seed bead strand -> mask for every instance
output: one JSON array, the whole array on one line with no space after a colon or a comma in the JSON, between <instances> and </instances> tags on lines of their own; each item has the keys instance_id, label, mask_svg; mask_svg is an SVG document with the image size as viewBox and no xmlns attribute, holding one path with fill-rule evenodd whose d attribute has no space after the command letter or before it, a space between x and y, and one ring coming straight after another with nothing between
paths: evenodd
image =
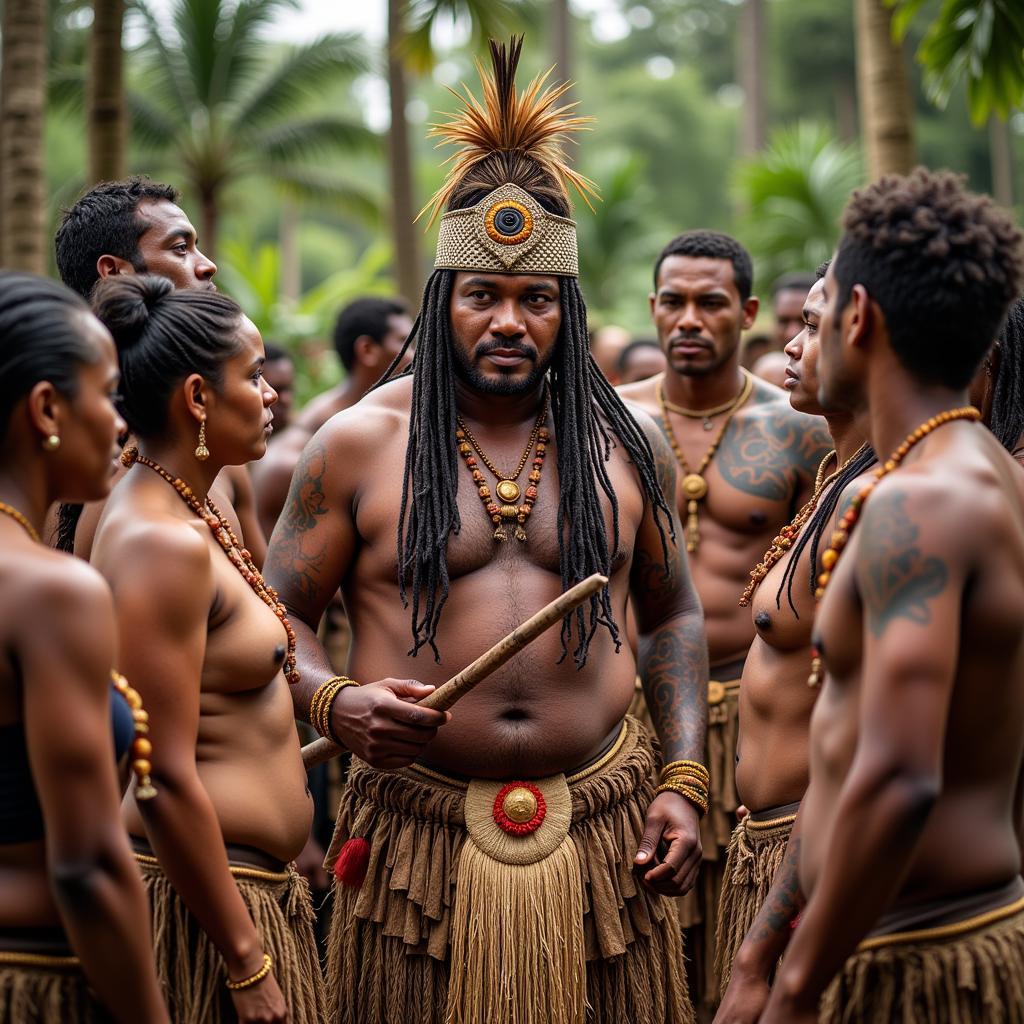
<instances>
[{"instance_id":1,"label":"seed bead strand","mask_svg":"<svg viewBox=\"0 0 1024 1024\"><path fill-rule=\"evenodd\" d=\"M866 445L862 445L857 451L831 474L824 479L824 469L835 455L835 451L829 452L821 462L816 477L814 490L811 498L799 511L789 524L781 528L761 560L750 573L750 580L739 601L740 607L748 607L751 603L753 595L762 581L792 546L804 526L816 509L824 490L864 451Z\"/></svg>"},{"instance_id":2,"label":"seed bead strand","mask_svg":"<svg viewBox=\"0 0 1024 1024\"><path fill-rule=\"evenodd\" d=\"M134 728L134 735L131 747L131 769L136 778L135 798L144 802L158 795L150 776L152 768L152 744L148 738L149 728L149 717L143 706L141 695L127 681L125 677L116 672L111 672L111 680L114 687L127 703L132 713Z\"/></svg>"},{"instance_id":3,"label":"seed bead strand","mask_svg":"<svg viewBox=\"0 0 1024 1024\"><path fill-rule=\"evenodd\" d=\"M0 513L9 517L21 526L32 540L37 543L41 543L41 538L27 517L15 508L3 502L0 502Z\"/></svg>"},{"instance_id":4,"label":"seed bead strand","mask_svg":"<svg viewBox=\"0 0 1024 1024\"><path fill-rule=\"evenodd\" d=\"M853 531L858 522L865 502L882 479L897 469L910 451L935 429L955 420L979 421L982 413L971 405L942 412L928 419L908 435L883 464L874 471L873 479L855 495L832 535L829 547L822 556L822 571L817 580L816 598L820 601L824 595L842 553L847 546ZM822 680L823 666L820 650L812 646L812 665L808 685L816 688Z\"/></svg>"},{"instance_id":5,"label":"seed bead strand","mask_svg":"<svg viewBox=\"0 0 1024 1024\"><path fill-rule=\"evenodd\" d=\"M301 678L296 666L296 636L285 609L273 587L266 583L248 550L241 545L233 529L223 514L209 498L203 504L184 480L173 476L159 464L138 452L138 448L130 447L121 456L122 463L128 467L137 462L150 468L170 484L190 509L203 520L234 566L257 596L271 609L281 622L287 637L287 651L283 669L287 682L294 686Z\"/></svg>"},{"instance_id":6,"label":"seed bead strand","mask_svg":"<svg viewBox=\"0 0 1024 1024\"><path fill-rule=\"evenodd\" d=\"M510 476L503 475L485 453L461 417L457 417L456 442L459 453L463 458L470 472L485 511L495 526L493 537L497 541L507 540L505 521L516 523L515 536L518 541L526 542L525 526L538 496L543 464L551 434L544 425L548 414L551 397L547 394L515 473ZM501 503L494 500L485 478L477 463L476 454L498 480L495 490ZM534 456L527 487L522 492L516 482L532 452ZM521 493L523 499L521 504L517 504Z\"/></svg>"}]
</instances>

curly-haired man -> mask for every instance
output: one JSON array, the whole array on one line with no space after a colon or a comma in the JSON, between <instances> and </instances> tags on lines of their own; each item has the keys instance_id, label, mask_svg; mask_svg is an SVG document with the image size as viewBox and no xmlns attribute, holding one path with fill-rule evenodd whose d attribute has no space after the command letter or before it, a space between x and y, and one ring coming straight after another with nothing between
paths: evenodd
<instances>
[{"instance_id":1,"label":"curly-haired man","mask_svg":"<svg viewBox=\"0 0 1024 1024\"><path fill-rule=\"evenodd\" d=\"M1022 233L988 199L968 194L954 175L918 170L908 177L888 177L854 195L844 217L845 233L826 278L820 365L822 407L847 410L863 423L881 462L878 476L851 503L822 561L811 683L823 687L812 721L810 782L791 842L780 899L767 901L758 923L785 945L787 909L808 898L762 1016L754 1005L728 1019L777 1022L914 1020L932 1023L1024 1019L1024 885L1017 834L1024 748L1024 476L967 402L967 390L1024 279Z\"/></svg>"}]
</instances>

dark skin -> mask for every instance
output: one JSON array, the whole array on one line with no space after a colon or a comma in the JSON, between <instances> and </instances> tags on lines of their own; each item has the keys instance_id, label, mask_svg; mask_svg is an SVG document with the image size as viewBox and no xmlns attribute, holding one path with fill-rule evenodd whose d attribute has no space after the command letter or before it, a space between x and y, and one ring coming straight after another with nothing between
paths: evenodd
<instances>
[{"instance_id":1,"label":"dark skin","mask_svg":"<svg viewBox=\"0 0 1024 1024\"><path fill-rule=\"evenodd\" d=\"M338 386L313 399L293 420L292 426L279 435L267 457L250 467L257 497L260 523L267 537L271 535L287 499L293 473L308 441L332 416L356 404L381 377L401 349L412 327L411 319L406 314L393 314L387 318L388 331L380 340L365 335L355 340L353 348L353 365ZM413 353L407 353L410 361Z\"/></svg>"},{"instance_id":2,"label":"dark skin","mask_svg":"<svg viewBox=\"0 0 1024 1024\"><path fill-rule=\"evenodd\" d=\"M750 611L757 632L745 664L740 691L740 736L736 776L738 795L745 806L755 812L801 800L807 787L809 762L809 721L818 692L806 685L812 657L811 644L816 603L809 587L810 547L802 550L792 586L792 606L786 589L777 595L793 556L789 552L777 563L756 589ZM770 994L768 980L791 935L790 924L802 905L798 875L800 841L797 823L783 863L766 900L734 960L728 987L715 1019L716 1024L753 1024L762 1012ZM786 385L794 409L812 415L823 414L818 397L819 324L824 310L824 281L817 281L806 297L803 308L804 329L785 346L789 360ZM838 412L826 417L837 453L826 466L829 474L856 452L863 440L851 415ZM871 472L849 483L819 551L819 557L849 499L867 483Z\"/></svg>"},{"instance_id":3,"label":"dark skin","mask_svg":"<svg viewBox=\"0 0 1024 1024\"><path fill-rule=\"evenodd\" d=\"M783 288L774 296L773 307L775 322L774 334L776 343L781 349L803 329L804 323L802 316L805 294L802 289Z\"/></svg>"},{"instance_id":4,"label":"dark skin","mask_svg":"<svg viewBox=\"0 0 1024 1024\"><path fill-rule=\"evenodd\" d=\"M25 733L32 782L43 813L45 839L0 844L0 929L62 927L93 991L115 1021L169 1024L150 951L148 910L141 882L120 822L121 783L116 769L110 719L110 673L117 660L117 632L110 592L100 576L85 563L35 543L15 520L0 515L0 647L0 724L20 723ZM76 314L76 329L88 338L96 360L81 367L75 397L62 396L48 381L39 381L13 408L0 449L0 500L22 512L38 532L52 501L101 498L109 489L109 464L119 430L124 428L111 400L119 379L114 344L105 329L89 314ZM54 433L62 442L57 451L43 451L42 440Z\"/></svg>"},{"instance_id":5,"label":"dark skin","mask_svg":"<svg viewBox=\"0 0 1024 1024\"><path fill-rule=\"evenodd\" d=\"M873 492L827 589L815 627L827 674L811 723L811 782L803 802L799 878L808 901L761 1020L767 1023L815 1021L818 1000L833 975L883 912L1005 884L1020 873L1018 794L1024 746L1024 537L1024 481L1012 459L981 425L956 422L927 435ZM852 410L878 451L890 452L916 427L938 411L966 404L966 391L923 384L902 367L890 344L884 313L861 285L855 285L849 303L839 309L833 263L825 280L826 307L822 324L822 405Z\"/></svg>"},{"instance_id":6,"label":"dark skin","mask_svg":"<svg viewBox=\"0 0 1024 1024\"><path fill-rule=\"evenodd\" d=\"M708 648L712 667L744 657L754 633L749 614L736 605L752 567L778 531L809 496L818 464L831 445L822 421L793 411L783 391L758 380L749 399L734 415L706 472L708 495L700 504L700 547L688 559L705 614ZM660 423L662 414L655 387L662 380L668 402L690 409L712 408L733 399L744 385L740 369L740 336L753 322L759 305L756 297L741 300L730 261L672 255L663 261L650 305L659 341L668 358L668 370L660 377L620 388L620 394ZM705 431L702 421L669 412L671 426L691 470L695 471L725 422L725 413L712 417L713 430ZM687 514L680 483L675 492L680 515Z\"/></svg>"},{"instance_id":7,"label":"dark skin","mask_svg":"<svg viewBox=\"0 0 1024 1024\"><path fill-rule=\"evenodd\" d=\"M460 466L458 502L463 529L448 542L450 594L436 638L441 661L406 656L411 623L396 594L396 536L412 382L404 379L373 392L354 410L337 415L310 442L296 471L289 503L271 540L267 576L289 607L299 640L301 683L293 689L297 714L305 718L314 688L333 674L313 631L327 602L341 585L354 633L349 674L368 683L345 689L334 704L333 729L348 748L377 768L397 768L418 759L443 771L484 778L539 777L569 770L596 757L611 742L631 700L637 667L627 646L617 654L607 630L597 630L583 670L564 659L557 630L551 630L497 671L446 715L410 704L450 677L562 590L556 535L558 437L552 437L526 542L498 544L467 472ZM681 554L673 545L666 574L659 535L633 469L616 446L607 467L619 500L621 549L610 570L612 604L622 623L628 596L634 601L641 638L640 669L666 759L700 758L704 742L706 665L700 609ZM555 277L458 273L451 302L452 344L461 347L463 360L490 390L503 382L509 394L488 394L457 377L458 410L497 466L515 466L543 401L537 370L551 356L560 332L559 280ZM675 896L693 885L701 856L696 811L685 799L668 792L652 801L636 862L650 888ZM648 425L664 486L674 486L672 462L656 429ZM611 536L611 508L603 509Z\"/></svg>"},{"instance_id":8,"label":"dark skin","mask_svg":"<svg viewBox=\"0 0 1024 1024\"><path fill-rule=\"evenodd\" d=\"M117 485L106 506L93 549L93 561L110 583L125 644L120 659L150 710L156 799L142 803L126 800L123 817L130 833L148 838L169 880L224 958L229 978L245 979L261 967L264 949L228 866L225 843L247 845L284 862L298 856L308 836L312 814L286 685L281 671L286 640L281 623L239 574L206 526L163 479L147 467L135 465ZM243 317L238 324L238 353L223 362L223 382L217 389L194 373L175 386L169 402L167 437L139 440L140 451L185 481L201 501L224 465L243 465L265 452L276 394L262 379L263 344L255 325ZM231 994L241 1024L286 1021L288 1009L272 972L262 983ZM204 417L210 457L205 463L194 459L196 429Z\"/></svg>"}]
</instances>

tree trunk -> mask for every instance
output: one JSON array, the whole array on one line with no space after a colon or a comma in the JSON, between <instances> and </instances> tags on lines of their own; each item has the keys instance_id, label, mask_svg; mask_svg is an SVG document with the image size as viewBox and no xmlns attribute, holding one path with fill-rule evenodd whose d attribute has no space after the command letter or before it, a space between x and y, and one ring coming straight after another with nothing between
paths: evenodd
<instances>
[{"instance_id":1,"label":"tree trunk","mask_svg":"<svg viewBox=\"0 0 1024 1024\"><path fill-rule=\"evenodd\" d=\"M993 114L990 118L989 127L992 194L997 203L1007 209L1012 208L1014 202L1013 189L1013 170L1011 140L1008 122Z\"/></svg>"},{"instance_id":2,"label":"tree trunk","mask_svg":"<svg viewBox=\"0 0 1024 1024\"><path fill-rule=\"evenodd\" d=\"M740 151L741 156L751 156L763 149L766 139L766 125L767 113L765 64L764 57L766 50L766 19L765 0L746 0L739 13L738 52L738 80L744 92L744 105L741 124Z\"/></svg>"},{"instance_id":3,"label":"tree trunk","mask_svg":"<svg viewBox=\"0 0 1024 1024\"><path fill-rule=\"evenodd\" d=\"M44 274L47 268L45 146L44 137L47 83L47 0L5 0L2 30L2 78L0 86L0 205L4 230L0 242L0 262L4 267Z\"/></svg>"},{"instance_id":4,"label":"tree trunk","mask_svg":"<svg viewBox=\"0 0 1024 1024\"><path fill-rule=\"evenodd\" d=\"M207 258L216 263L219 221L219 196L216 190L200 190L201 224L201 233L199 237L199 244L203 253Z\"/></svg>"},{"instance_id":5,"label":"tree trunk","mask_svg":"<svg viewBox=\"0 0 1024 1024\"><path fill-rule=\"evenodd\" d=\"M913 105L905 56L901 46L893 41L891 29L891 13L884 0L856 0L856 40L859 96L862 125L869 175L873 179L888 173L906 174L915 166L916 158L913 131Z\"/></svg>"},{"instance_id":6,"label":"tree trunk","mask_svg":"<svg viewBox=\"0 0 1024 1024\"><path fill-rule=\"evenodd\" d=\"M125 8L125 0L93 0L94 19L89 41L87 96L87 126L89 141L89 182L124 179L126 172L127 121L123 74L122 30Z\"/></svg>"},{"instance_id":7,"label":"tree trunk","mask_svg":"<svg viewBox=\"0 0 1024 1024\"><path fill-rule=\"evenodd\" d=\"M573 74L572 41L572 17L568 0L552 0L551 10L552 59L555 66L553 78L557 81L571 81ZM566 94L562 102L572 102L574 98L570 89Z\"/></svg>"},{"instance_id":8,"label":"tree trunk","mask_svg":"<svg viewBox=\"0 0 1024 1024\"><path fill-rule=\"evenodd\" d=\"M391 191L391 225L397 286L399 293L414 309L418 307L422 285L418 229L415 224L414 182L408 124L406 118L407 93L406 72L401 49L406 0L388 0L388 21L387 62L391 120L388 135L388 151Z\"/></svg>"}]
</instances>

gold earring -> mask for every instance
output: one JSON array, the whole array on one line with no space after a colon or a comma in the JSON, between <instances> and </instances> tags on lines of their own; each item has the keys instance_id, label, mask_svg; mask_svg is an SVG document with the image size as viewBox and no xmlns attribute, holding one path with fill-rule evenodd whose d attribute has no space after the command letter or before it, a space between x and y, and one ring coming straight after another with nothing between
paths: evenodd
<instances>
[{"instance_id":1,"label":"gold earring","mask_svg":"<svg viewBox=\"0 0 1024 1024\"><path fill-rule=\"evenodd\" d=\"M206 445L205 428L205 420L203 420L200 425L198 440L198 445L195 450L195 456L198 461L205 461L209 458L210 453Z\"/></svg>"},{"instance_id":2,"label":"gold earring","mask_svg":"<svg viewBox=\"0 0 1024 1024\"><path fill-rule=\"evenodd\" d=\"M51 433L42 443L43 449L48 452L54 452L59 449L61 442L60 436Z\"/></svg>"}]
</instances>

